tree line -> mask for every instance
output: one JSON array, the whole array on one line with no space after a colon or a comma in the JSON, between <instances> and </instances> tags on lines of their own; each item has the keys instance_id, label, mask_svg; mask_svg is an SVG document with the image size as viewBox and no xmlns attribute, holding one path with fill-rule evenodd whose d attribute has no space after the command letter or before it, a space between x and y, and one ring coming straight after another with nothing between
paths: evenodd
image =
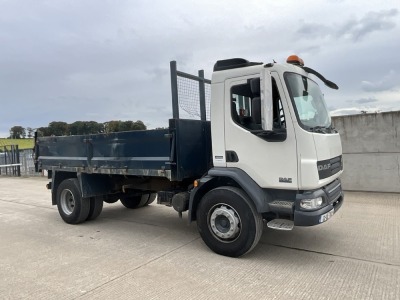
<instances>
[{"instance_id":1,"label":"tree line","mask_svg":"<svg viewBox=\"0 0 400 300\"><path fill-rule=\"evenodd\" d=\"M118 132L136 130L146 130L147 128L145 124L141 120L135 121L120 121L122 120L114 121L115 120L103 123L99 123L94 121L77 121L70 124L65 122L57 121L50 122L47 127L40 127L36 129L29 127L25 128L21 126L13 126L10 130L10 134L9 138L20 139L27 138L31 138L34 136L34 132L37 130L38 136L53 136L78 135Z\"/></svg>"}]
</instances>

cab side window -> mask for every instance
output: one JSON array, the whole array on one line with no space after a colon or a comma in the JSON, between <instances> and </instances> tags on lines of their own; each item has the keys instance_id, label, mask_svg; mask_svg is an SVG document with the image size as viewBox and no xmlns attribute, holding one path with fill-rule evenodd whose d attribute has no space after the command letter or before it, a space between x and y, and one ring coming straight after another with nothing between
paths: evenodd
<instances>
[{"instance_id":1,"label":"cab side window","mask_svg":"<svg viewBox=\"0 0 400 300\"><path fill-rule=\"evenodd\" d=\"M248 130L262 130L261 119L261 109L260 86L260 78L251 78L253 79L248 79L246 84L237 85L232 87L231 92L231 113L233 121L240 126ZM272 90L273 112L273 129L279 129L286 128L286 121L281 99L275 79L272 77Z\"/></svg>"},{"instance_id":2,"label":"cab side window","mask_svg":"<svg viewBox=\"0 0 400 300\"><path fill-rule=\"evenodd\" d=\"M260 78L248 79L246 84L236 85L231 88L231 113L233 121L237 124L246 129L251 130L261 130L261 112L260 89Z\"/></svg>"},{"instance_id":3,"label":"cab side window","mask_svg":"<svg viewBox=\"0 0 400 300\"><path fill-rule=\"evenodd\" d=\"M276 82L274 78L272 78L272 85L273 115L273 128L275 129L279 129L286 128L286 121L284 112L280 95L277 86Z\"/></svg>"}]
</instances>

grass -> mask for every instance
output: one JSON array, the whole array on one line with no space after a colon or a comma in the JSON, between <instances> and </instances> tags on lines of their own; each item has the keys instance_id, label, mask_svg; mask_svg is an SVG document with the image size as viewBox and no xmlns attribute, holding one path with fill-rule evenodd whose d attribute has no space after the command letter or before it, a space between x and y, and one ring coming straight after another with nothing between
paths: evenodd
<instances>
[{"instance_id":1,"label":"grass","mask_svg":"<svg viewBox=\"0 0 400 300\"><path fill-rule=\"evenodd\" d=\"M16 145L18 145L19 149L32 149L34 145L34 140L33 138L17 139L12 139L0 138L0 149L3 149L3 146Z\"/></svg>"}]
</instances>

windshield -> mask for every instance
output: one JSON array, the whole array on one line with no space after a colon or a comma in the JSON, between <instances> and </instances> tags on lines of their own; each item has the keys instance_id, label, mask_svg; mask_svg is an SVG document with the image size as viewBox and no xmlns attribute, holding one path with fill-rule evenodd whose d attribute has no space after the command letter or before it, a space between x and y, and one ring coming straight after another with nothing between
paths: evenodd
<instances>
[{"instance_id":1,"label":"windshield","mask_svg":"<svg viewBox=\"0 0 400 300\"><path fill-rule=\"evenodd\" d=\"M285 79L288 89L296 110L299 123L305 129L315 131L329 128L331 125L331 119L322 93L318 85L307 77L294 73L285 73Z\"/></svg>"}]
</instances>

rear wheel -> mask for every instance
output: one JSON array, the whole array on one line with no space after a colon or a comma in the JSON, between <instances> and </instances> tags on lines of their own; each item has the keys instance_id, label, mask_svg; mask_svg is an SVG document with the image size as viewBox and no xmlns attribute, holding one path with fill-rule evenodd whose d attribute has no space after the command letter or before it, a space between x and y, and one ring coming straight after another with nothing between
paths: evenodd
<instances>
[{"instance_id":1,"label":"rear wheel","mask_svg":"<svg viewBox=\"0 0 400 300\"><path fill-rule=\"evenodd\" d=\"M149 193L149 198L146 204L147 205L148 205L154 202L157 196L157 193L151 193L150 195Z\"/></svg>"},{"instance_id":2,"label":"rear wheel","mask_svg":"<svg viewBox=\"0 0 400 300\"><path fill-rule=\"evenodd\" d=\"M125 195L120 198L120 202L127 208L132 209L138 208L141 200L141 196L125 196Z\"/></svg>"},{"instance_id":3,"label":"rear wheel","mask_svg":"<svg viewBox=\"0 0 400 300\"><path fill-rule=\"evenodd\" d=\"M131 209L135 209L140 208L146 206L151 203L155 200L157 194L155 193L149 193L151 194L145 193L147 194L137 195L125 195L120 198L121 203L127 208Z\"/></svg>"},{"instance_id":4,"label":"rear wheel","mask_svg":"<svg viewBox=\"0 0 400 300\"><path fill-rule=\"evenodd\" d=\"M201 201L197 210L197 224L199 232L203 240L210 249L219 254L234 257L238 257L245 254L253 249L257 244L262 234L263 226L262 216L256 210L254 205L245 193L241 189L226 186L217 188L210 191L205 195Z\"/></svg>"},{"instance_id":5,"label":"rear wheel","mask_svg":"<svg viewBox=\"0 0 400 300\"><path fill-rule=\"evenodd\" d=\"M91 197L90 200L90 208L88 216L86 220L88 220L87 221L96 219L101 213L103 206L103 198L101 197Z\"/></svg>"},{"instance_id":6,"label":"rear wheel","mask_svg":"<svg viewBox=\"0 0 400 300\"><path fill-rule=\"evenodd\" d=\"M107 195L103 200L105 202L111 204L117 202L119 199L116 197Z\"/></svg>"},{"instance_id":7,"label":"rear wheel","mask_svg":"<svg viewBox=\"0 0 400 300\"><path fill-rule=\"evenodd\" d=\"M82 199L78 181L75 177L62 181L57 190L57 205L59 213L62 218L66 223L71 224L77 224L85 221L88 217L90 209L90 199Z\"/></svg>"}]
</instances>

